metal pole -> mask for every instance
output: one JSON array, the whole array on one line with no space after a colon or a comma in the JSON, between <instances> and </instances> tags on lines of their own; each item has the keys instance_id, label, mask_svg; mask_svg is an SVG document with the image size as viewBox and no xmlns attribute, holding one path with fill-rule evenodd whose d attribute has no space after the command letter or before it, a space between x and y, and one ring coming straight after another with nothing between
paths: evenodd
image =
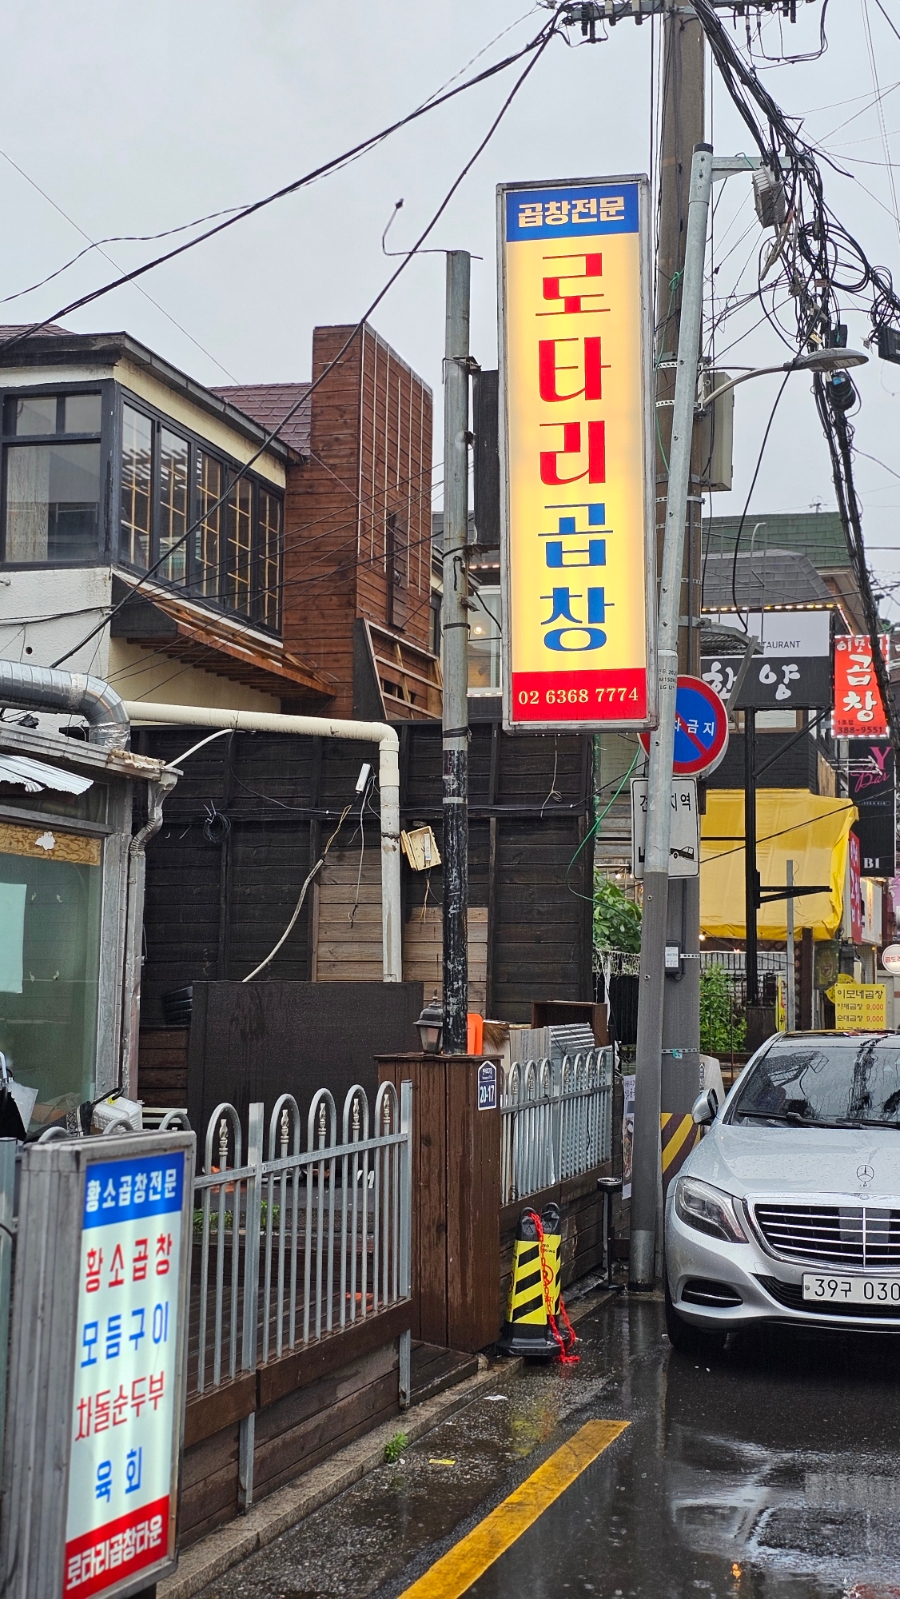
<instances>
[{"instance_id":1,"label":"metal pole","mask_svg":"<svg viewBox=\"0 0 900 1599\"><path fill-rule=\"evenodd\" d=\"M794 861L789 859L786 863L786 886L788 890L786 905L787 932L786 1009L786 1025L788 1033L796 1030L795 961L794 897L792 891L794 884Z\"/></svg>"},{"instance_id":2,"label":"metal pole","mask_svg":"<svg viewBox=\"0 0 900 1599\"><path fill-rule=\"evenodd\" d=\"M654 1281L658 1212L661 1201L660 1124L663 1003L673 753L678 659L677 645L700 335L707 222L712 179L712 149L698 144L693 155L687 225L683 287L659 601L658 638L659 686L659 725L651 739L648 782L648 806L640 973L631 1213L630 1282L634 1288L650 1288Z\"/></svg>"},{"instance_id":3,"label":"metal pole","mask_svg":"<svg viewBox=\"0 0 900 1599\"><path fill-rule=\"evenodd\" d=\"M470 255L464 251L447 252L444 382L444 487L442 623L443 645L443 1050L451 1054L467 1053L468 974L467 943L468 859L468 579L467 556L468 528L468 419Z\"/></svg>"},{"instance_id":4,"label":"metal pole","mask_svg":"<svg viewBox=\"0 0 900 1599\"><path fill-rule=\"evenodd\" d=\"M755 710L749 709L744 711L745 778L744 793L745 815L745 967L746 1003L748 1007L759 1005L757 918L759 885L758 878L756 845L757 839Z\"/></svg>"}]
</instances>

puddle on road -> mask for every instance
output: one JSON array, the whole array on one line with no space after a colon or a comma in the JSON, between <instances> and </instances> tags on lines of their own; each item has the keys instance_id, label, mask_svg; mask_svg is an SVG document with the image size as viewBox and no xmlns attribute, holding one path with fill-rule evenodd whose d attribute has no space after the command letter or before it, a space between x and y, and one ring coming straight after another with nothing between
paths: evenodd
<instances>
[{"instance_id":1,"label":"puddle on road","mask_svg":"<svg viewBox=\"0 0 900 1599\"><path fill-rule=\"evenodd\" d=\"M391 1599L504 1495L590 1414L631 1420L623 1437L468 1591L476 1599L750 1599L900 1599L900 1347L872 1338L817 1339L771 1335L739 1346L709 1368L671 1353L662 1335L662 1305L649 1300L609 1302L579 1324L581 1363L497 1373L488 1392L409 1449L398 1463L386 1465L204 1591L202 1599Z\"/></svg>"}]
</instances>

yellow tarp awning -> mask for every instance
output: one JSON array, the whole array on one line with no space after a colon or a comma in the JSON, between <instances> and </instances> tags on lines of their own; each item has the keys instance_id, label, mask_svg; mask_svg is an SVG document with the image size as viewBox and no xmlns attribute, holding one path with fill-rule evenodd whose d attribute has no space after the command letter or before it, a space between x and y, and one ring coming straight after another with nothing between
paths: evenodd
<instances>
[{"instance_id":1,"label":"yellow tarp awning","mask_svg":"<svg viewBox=\"0 0 900 1599\"><path fill-rule=\"evenodd\" d=\"M794 899L794 931L811 928L817 941L835 937L840 927L849 830L858 813L850 800L814 795L803 789L758 789L757 794L757 862L762 889L786 886L786 861L794 860L794 885L830 884L829 892ZM701 929L708 937L744 939L745 935L744 796L741 790L707 790L706 813L701 819ZM782 940L786 938L786 900L763 904L758 913L758 933L762 939Z\"/></svg>"}]
</instances>

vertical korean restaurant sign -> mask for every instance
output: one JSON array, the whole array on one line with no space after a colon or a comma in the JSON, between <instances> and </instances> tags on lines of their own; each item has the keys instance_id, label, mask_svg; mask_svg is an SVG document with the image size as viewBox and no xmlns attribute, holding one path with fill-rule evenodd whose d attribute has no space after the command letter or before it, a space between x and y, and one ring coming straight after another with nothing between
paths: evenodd
<instances>
[{"instance_id":1,"label":"vertical korean restaurant sign","mask_svg":"<svg viewBox=\"0 0 900 1599\"><path fill-rule=\"evenodd\" d=\"M875 670L871 642L868 635L858 636L839 636L835 638L833 736L840 738L869 737L887 737L887 720ZM883 634L880 639L883 657L888 658L888 636Z\"/></svg>"},{"instance_id":2,"label":"vertical korean restaurant sign","mask_svg":"<svg viewBox=\"0 0 900 1599\"><path fill-rule=\"evenodd\" d=\"M174 1556L182 1406L186 1261L190 1252L190 1153L183 1148L130 1158L91 1161L85 1169L63 1585L64 1599L131 1591L136 1575L146 1576L148 1583Z\"/></svg>"},{"instance_id":3,"label":"vertical korean restaurant sign","mask_svg":"<svg viewBox=\"0 0 900 1599\"><path fill-rule=\"evenodd\" d=\"M504 720L507 727L556 728L648 727L656 716L651 617L654 609L652 407L649 295L648 184L641 176L574 183L499 187L499 210L504 604Z\"/></svg>"}]
</instances>

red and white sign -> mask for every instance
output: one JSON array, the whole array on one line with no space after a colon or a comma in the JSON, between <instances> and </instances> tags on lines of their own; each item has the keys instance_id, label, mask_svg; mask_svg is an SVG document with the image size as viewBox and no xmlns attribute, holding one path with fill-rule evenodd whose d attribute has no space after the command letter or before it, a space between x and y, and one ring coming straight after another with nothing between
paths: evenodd
<instances>
[{"instance_id":1,"label":"red and white sign","mask_svg":"<svg viewBox=\"0 0 900 1599\"><path fill-rule=\"evenodd\" d=\"M888 724L876 674L870 638L865 636L839 636L835 638L833 736L840 738L887 737ZM888 660L888 637L882 634L880 641L883 658Z\"/></svg>"},{"instance_id":2,"label":"red and white sign","mask_svg":"<svg viewBox=\"0 0 900 1599\"><path fill-rule=\"evenodd\" d=\"M89 1163L85 1176L63 1588L63 1599L79 1599L131 1590L136 1574L149 1576L174 1554L181 1400L182 1318L182 1251L190 1242L182 1237L187 1159L183 1148L146 1156Z\"/></svg>"}]
</instances>

